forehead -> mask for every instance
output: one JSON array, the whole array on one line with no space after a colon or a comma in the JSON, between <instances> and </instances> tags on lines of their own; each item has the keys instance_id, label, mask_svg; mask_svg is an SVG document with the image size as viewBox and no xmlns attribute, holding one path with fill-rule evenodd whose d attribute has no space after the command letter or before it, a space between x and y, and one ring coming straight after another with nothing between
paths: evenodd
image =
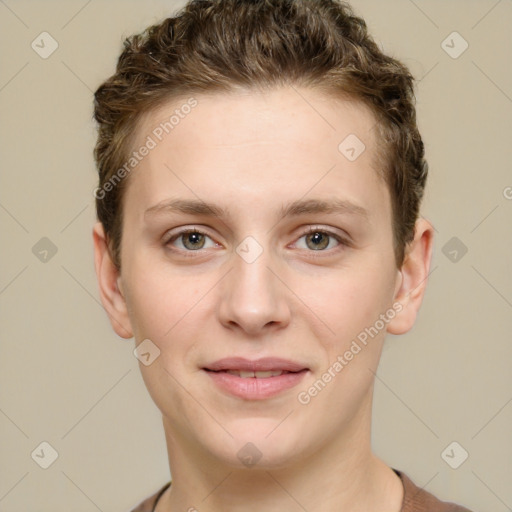
<instances>
[{"instance_id":1,"label":"forehead","mask_svg":"<svg viewBox=\"0 0 512 512\"><path fill-rule=\"evenodd\" d=\"M375 139L376 120L369 109L360 102L334 98L313 90L294 87L284 87L266 92L242 90L231 93L219 93L174 99L142 117L136 133L135 150L151 141L152 148L131 175L126 200L147 208L174 195L208 199L228 197L231 203L237 201L256 202L264 197L292 200L312 192L332 193L336 186L347 195L362 195L367 202L381 202L388 190L380 176Z\"/></svg>"},{"instance_id":2,"label":"forehead","mask_svg":"<svg viewBox=\"0 0 512 512\"><path fill-rule=\"evenodd\" d=\"M367 106L361 102L347 98L336 98L316 90L287 86L266 91L239 89L226 93L214 93L186 96L170 100L162 106L143 115L137 129L136 146L143 143L146 136L150 135L158 142L175 140L174 151L200 144L203 148L215 146L255 145L269 143L300 143L306 150L312 146L328 148L338 156L338 144L346 135L357 135L369 149L373 148L376 120Z\"/></svg>"}]
</instances>

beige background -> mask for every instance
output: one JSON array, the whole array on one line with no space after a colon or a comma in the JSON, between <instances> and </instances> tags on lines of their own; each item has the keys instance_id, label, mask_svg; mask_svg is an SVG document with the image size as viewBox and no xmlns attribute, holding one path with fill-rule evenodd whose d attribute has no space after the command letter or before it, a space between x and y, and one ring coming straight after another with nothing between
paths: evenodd
<instances>
[{"instance_id":1,"label":"beige background","mask_svg":"<svg viewBox=\"0 0 512 512\"><path fill-rule=\"evenodd\" d=\"M122 39L171 13L183 2L163 1L30 1L0 0L0 149L1 159L0 218L3 246L0 275L1 340L0 375L0 511L126 511L170 479L160 414L145 389L133 352L134 342L121 340L113 333L99 301L92 254L93 194L96 179L92 153L95 137L92 119L92 91L113 72ZM397 1L357 0L353 3L385 50L404 60L419 79L418 114L430 166L430 182L422 214L433 222L437 235L429 287L417 326L405 336L388 338L377 380L374 413L374 449L389 465L407 472L417 484L442 498L462 503L475 511L512 511L512 380L510 368L512 357L512 238L512 142L512 0L401 0ZM31 47L31 42L45 30L60 44L50 58L42 59ZM454 440L470 454L458 469L450 468L440 454ZM46 440L59 454L49 469L42 469L30 455ZM441 43L456 30L470 46L457 59L447 55ZM58 252L43 262L32 251L43 236L51 240ZM453 263L446 242L455 236L469 251ZM452 52L461 50L463 41L452 36ZM457 461L462 452L457 447L450 458Z\"/></svg>"}]
</instances>

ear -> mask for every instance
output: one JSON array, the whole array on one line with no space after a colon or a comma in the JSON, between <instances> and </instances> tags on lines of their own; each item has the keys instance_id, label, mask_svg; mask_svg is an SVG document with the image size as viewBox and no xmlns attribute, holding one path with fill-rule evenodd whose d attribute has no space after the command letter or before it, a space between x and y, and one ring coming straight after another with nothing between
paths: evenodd
<instances>
[{"instance_id":1,"label":"ear","mask_svg":"<svg viewBox=\"0 0 512 512\"><path fill-rule=\"evenodd\" d=\"M404 334L413 327L425 292L431 262L434 231L432 226L426 219L420 218L415 223L415 236L408 246L402 267L398 272L397 287L394 298L394 303L400 305L401 311L387 324L387 332L394 334Z\"/></svg>"},{"instance_id":2,"label":"ear","mask_svg":"<svg viewBox=\"0 0 512 512\"><path fill-rule=\"evenodd\" d=\"M120 283L121 277L118 269L113 262L110 253L103 226L99 221L93 229L95 268L99 286L100 296L103 306L107 313L114 331L121 337L127 339L133 337L133 332L124 296L121 289Z\"/></svg>"}]
</instances>

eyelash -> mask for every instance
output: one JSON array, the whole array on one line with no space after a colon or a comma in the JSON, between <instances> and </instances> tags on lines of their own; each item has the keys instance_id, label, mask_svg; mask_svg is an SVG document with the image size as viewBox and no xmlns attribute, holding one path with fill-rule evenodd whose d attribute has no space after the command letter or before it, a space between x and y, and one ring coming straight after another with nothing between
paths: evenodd
<instances>
[{"instance_id":1,"label":"eyelash","mask_svg":"<svg viewBox=\"0 0 512 512\"><path fill-rule=\"evenodd\" d=\"M332 251L337 252L344 247L349 247L352 245L348 240L333 232L322 228L311 226L304 232L302 234L297 240L299 240L305 236L315 233L319 233L335 239L339 244L337 247L329 250L320 250L316 251L312 250L307 250L313 258L324 257L326 252L327 254L332 256ZM206 236L211 239L210 235L201 229L195 228L186 228L174 234L169 238L165 239L164 246L167 247L173 242L186 234L195 233ZM170 250L180 253L186 257L197 257L196 253L202 252L202 249L195 250L186 250L171 248Z\"/></svg>"}]
</instances>

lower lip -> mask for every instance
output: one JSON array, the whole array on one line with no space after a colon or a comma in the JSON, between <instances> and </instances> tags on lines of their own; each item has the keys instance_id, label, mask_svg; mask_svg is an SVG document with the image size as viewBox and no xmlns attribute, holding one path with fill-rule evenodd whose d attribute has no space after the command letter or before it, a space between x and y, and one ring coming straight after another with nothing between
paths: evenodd
<instances>
[{"instance_id":1,"label":"lower lip","mask_svg":"<svg viewBox=\"0 0 512 512\"><path fill-rule=\"evenodd\" d=\"M292 373L285 373L279 376L264 378L244 378L221 371L217 372L204 370L219 388L230 394L246 400L263 400L275 396L284 391L294 387L301 382L308 370Z\"/></svg>"}]
</instances>

